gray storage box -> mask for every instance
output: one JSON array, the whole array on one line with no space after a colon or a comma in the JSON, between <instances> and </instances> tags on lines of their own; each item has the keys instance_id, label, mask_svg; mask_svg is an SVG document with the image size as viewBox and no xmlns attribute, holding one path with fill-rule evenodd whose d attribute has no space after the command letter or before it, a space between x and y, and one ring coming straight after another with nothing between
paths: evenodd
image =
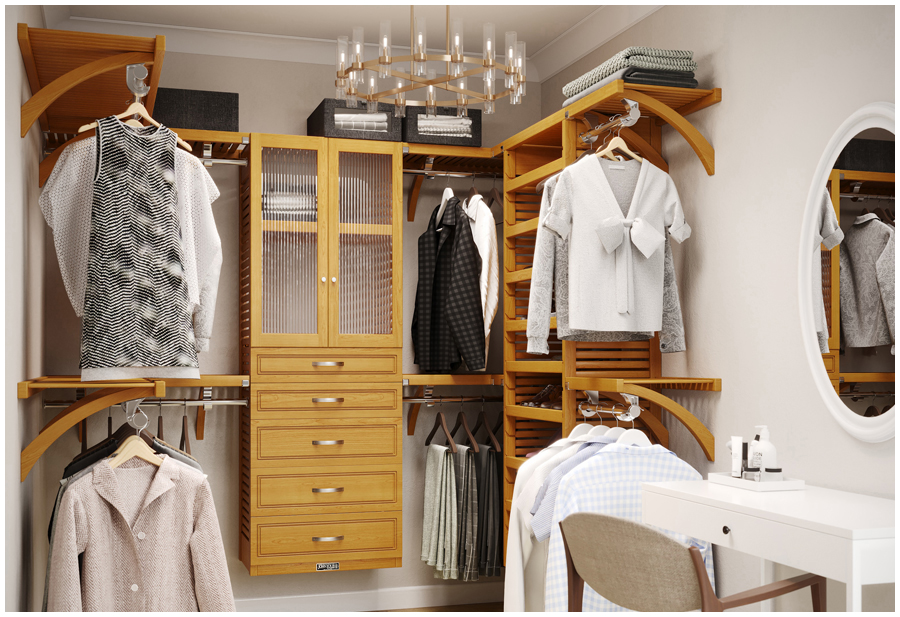
<instances>
[{"instance_id":1,"label":"gray storage box","mask_svg":"<svg viewBox=\"0 0 900 617\"><path fill-rule=\"evenodd\" d=\"M480 147L482 142L482 111L478 109L468 109L468 117L472 120L471 131L471 137L444 135L421 134L418 129L418 118L420 114L424 115L426 111L425 107L407 107L406 115L403 119L403 142L414 143L476 147ZM436 111L438 116L447 116L456 117L456 107L437 107Z\"/></svg>"},{"instance_id":2,"label":"gray storage box","mask_svg":"<svg viewBox=\"0 0 900 617\"><path fill-rule=\"evenodd\" d=\"M887 173L894 173L895 163L895 143L891 141L860 139L853 139L848 143L839 156L835 167L840 169Z\"/></svg>"},{"instance_id":3,"label":"gray storage box","mask_svg":"<svg viewBox=\"0 0 900 617\"><path fill-rule=\"evenodd\" d=\"M335 128L335 113L351 113L366 116L366 109L364 101L359 107L349 108L346 102L335 99L324 99L307 119L307 134L311 136L318 136L334 138L360 139L399 142L402 138L402 129L400 119L393 116L394 105L384 103L378 103L378 113L387 113L387 131L347 129L341 129Z\"/></svg>"}]
</instances>

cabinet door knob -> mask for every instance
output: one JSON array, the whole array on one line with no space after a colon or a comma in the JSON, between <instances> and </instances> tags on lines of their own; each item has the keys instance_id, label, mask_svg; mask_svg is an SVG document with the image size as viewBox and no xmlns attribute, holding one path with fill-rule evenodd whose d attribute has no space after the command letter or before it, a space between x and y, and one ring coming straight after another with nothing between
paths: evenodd
<instances>
[{"instance_id":1,"label":"cabinet door knob","mask_svg":"<svg viewBox=\"0 0 900 617\"><path fill-rule=\"evenodd\" d=\"M333 493L344 492L344 487L338 487L334 488L312 488L312 493Z\"/></svg>"},{"instance_id":2,"label":"cabinet door knob","mask_svg":"<svg viewBox=\"0 0 900 617\"><path fill-rule=\"evenodd\" d=\"M344 398L312 398L312 403L340 403L344 402Z\"/></svg>"},{"instance_id":3,"label":"cabinet door knob","mask_svg":"<svg viewBox=\"0 0 900 617\"><path fill-rule=\"evenodd\" d=\"M336 283L337 282L337 278L336 277L332 277L332 283Z\"/></svg>"},{"instance_id":4,"label":"cabinet door knob","mask_svg":"<svg viewBox=\"0 0 900 617\"><path fill-rule=\"evenodd\" d=\"M730 529L728 526L723 526L722 530L723 534L729 534L731 530Z\"/></svg>"},{"instance_id":5,"label":"cabinet door knob","mask_svg":"<svg viewBox=\"0 0 900 617\"><path fill-rule=\"evenodd\" d=\"M322 277L321 281L323 282L321 283L325 283L326 281L326 277Z\"/></svg>"},{"instance_id":6,"label":"cabinet door knob","mask_svg":"<svg viewBox=\"0 0 900 617\"><path fill-rule=\"evenodd\" d=\"M312 542L331 542L340 541L344 539L343 535L339 536L331 537L312 537Z\"/></svg>"},{"instance_id":7,"label":"cabinet door knob","mask_svg":"<svg viewBox=\"0 0 900 617\"><path fill-rule=\"evenodd\" d=\"M311 445L344 445L344 440L313 440Z\"/></svg>"}]
</instances>

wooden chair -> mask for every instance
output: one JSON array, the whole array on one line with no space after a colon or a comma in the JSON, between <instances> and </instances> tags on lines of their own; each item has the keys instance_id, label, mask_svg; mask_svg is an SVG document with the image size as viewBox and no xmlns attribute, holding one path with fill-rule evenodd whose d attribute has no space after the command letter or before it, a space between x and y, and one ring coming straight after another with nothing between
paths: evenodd
<instances>
[{"instance_id":1,"label":"wooden chair","mask_svg":"<svg viewBox=\"0 0 900 617\"><path fill-rule=\"evenodd\" d=\"M826 611L825 577L808 574L777 582L720 599L716 595L709 580L700 550L695 547L689 548L653 528L621 518L595 513L575 513L560 522L567 560L569 612L581 612L585 582L605 599L625 608L638 611L684 611L697 610L717 612L770 599L808 586L811 590L814 611Z\"/></svg>"}]
</instances>

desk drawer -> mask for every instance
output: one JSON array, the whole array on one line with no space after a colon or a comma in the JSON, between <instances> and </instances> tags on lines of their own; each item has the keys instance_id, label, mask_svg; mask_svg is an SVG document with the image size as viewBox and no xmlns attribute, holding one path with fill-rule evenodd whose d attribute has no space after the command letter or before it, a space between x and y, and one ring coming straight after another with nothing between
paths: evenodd
<instances>
[{"instance_id":1,"label":"desk drawer","mask_svg":"<svg viewBox=\"0 0 900 617\"><path fill-rule=\"evenodd\" d=\"M319 349L268 348L254 348L252 352L251 367L251 375L253 383L268 382L329 382L395 382L399 384L402 380L401 359L401 349L370 348L348 349L325 348Z\"/></svg>"},{"instance_id":2,"label":"desk drawer","mask_svg":"<svg viewBox=\"0 0 900 617\"><path fill-rule=\"evenodd\" d=\"M268 467L341 465L382 464L399 464L401 449L401 420L361 418L357 420L252 420L250 451L253 466Z\"/></svg>"},{"instance_id":3,"label":"desk drawer","mask_svg":"<svg viewBox=\"0 0 900 617\"><path fill-rule=\"evenodd\" d=\"M833 556L837 554L849 554L850 541L836 536L696 502L643 490L642 519L644 523L681 533L722 546L796 568L838 580L847 580L849 559L835 560Z\"/></svg>"},{"instance_id":4,"label":"desk drawer","mask_svg":"<svg viewBox=\"0 0 900 617\"><path fill-rule=\"evenodd\" d=\"M283 564L308 561L323 562L338 562L348 560L400 558L402 554L401 511L390 512L305 516L253 517L252 522L255 550L252 554L254 565Z\"/></svg>"},{"instance_id":5,"label":"desk drawer","mask_svg":"<svg viewBox=\"0 0 900 617\"><path fill-rule=\"evenodd\" d=\"M333 468L310 468L278 469L270 468L253 471L251 486L251 516L290 515L391 510L400 509L402 490L402 471L400 466L369 465L364 467L350 467L333 474Z\"/></svg>"},{"instance_id":6,"label":"desk drawer","mask_svg":"<svg viewBox=\"0 0 900 617\"><path fill-rule=\"evenodd\" d=\"M402 399L402 385L382 384L335 384L324 387L307 385L296 386L292 385L254 384L251 389L251 415L252 419L277 418L301 418L401 417Z\"/></svg>"}]
</instances>

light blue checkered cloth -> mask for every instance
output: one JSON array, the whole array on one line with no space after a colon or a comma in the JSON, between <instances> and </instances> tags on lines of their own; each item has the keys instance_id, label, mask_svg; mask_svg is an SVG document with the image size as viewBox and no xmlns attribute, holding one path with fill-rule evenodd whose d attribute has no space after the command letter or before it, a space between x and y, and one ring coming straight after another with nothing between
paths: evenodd
<instances>
[{"instance_id":1,"label":"light blue checkered cloth","mask_svg":"<svg viewBox=\"0 0 900 617\"><path fill-rule=\"evenodd\" d=\"M614 439L601 436L583 444L576 454L554 470L541 487L531 512L534 516L531 523L534 537L540 542L547 540L550 536L551 526L558 493L559 484L563 477L576 467L596 454L605 446L615 442Z\"/></svg>"},{"instance_id":2,"label":"light blue checkered cloth","mask_svg":"<svg viewBox=\"0 0 900 617\"><path fill-rule=\"evenodd\" d=\"M621 517L641 523L641 482L702 480L702 476L688 464L660 445L646 446L627 446L623 444L610 444L568 473L559 484L556 506L553 517L545 585L545 612L566 612L568 608L567 570L564 547L558 523L574 512L592 512ZM687 546L694 545L701 550L710 580L714 584L713 559L711 545L677 533L660 530ZM613 604L585 585L583 611L626 611L623 607Z\"/></svg>"}]
</instances>

